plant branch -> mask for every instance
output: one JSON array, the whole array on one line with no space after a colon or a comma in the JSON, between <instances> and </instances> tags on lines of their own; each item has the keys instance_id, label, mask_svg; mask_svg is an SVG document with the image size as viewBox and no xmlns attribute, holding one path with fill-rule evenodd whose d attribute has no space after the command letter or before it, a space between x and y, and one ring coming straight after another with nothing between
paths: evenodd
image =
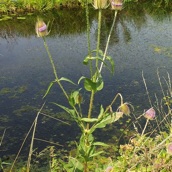
<instances>
[{"instance_id":1,"label":"plant branch","mask_svg":"<svg viewBox=\"0 0 172 172\"><path fill-rule=\"evenodd\" d=\"M103 65L104 60L105 61L107 53L107 51L109 44L112 32L115 24L118 11L116 10L115 10L113 22L109 33L108 38L105 49L103 57L103 61L102 61L99 69L99 73L101 73Z\"/></svg>"},{"instance_id":2,"label":"plant branch","mask_svg":"<svg viewBox=\"0 0 172 172\"><path fill-rule=\"evenodd\" d=\"M53 71L56 81L60 87L64 94L67 99L69 99L68 95L67 94L60 81L59 82L59 78L57 74L53 59L49 50L48 46L46 42L45 37L43 37L44 45L48 55L50 61L53 69Z\"/></svg>"}]
</instances>

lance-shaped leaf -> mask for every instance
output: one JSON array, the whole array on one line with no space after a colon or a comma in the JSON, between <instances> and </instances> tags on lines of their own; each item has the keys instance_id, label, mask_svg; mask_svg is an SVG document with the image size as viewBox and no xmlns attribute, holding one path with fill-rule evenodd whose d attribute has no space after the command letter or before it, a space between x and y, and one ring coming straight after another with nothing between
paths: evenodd
<instances>
[{"instance_id":1,"label":"lance-shaped leaf","mask_svg":"<svg viewBox=\"0 0 172 172\"><path fill-rule=\"evenodd\" d=\"M90 133L94 132L97 128L104 128L107 124L111 124L111 123L116 121L115 117L115 113L110 114L112 113L107 113L105 114L99 119L97 123L90 128Z\"/></svg>"},{"instance_id":2,"label":"lance-shaped leaf","mask_svg":"<svg viewBox=\"0 0 172 172\"><path fill-rule=\"evenodd\" d=\"M61 81L65 81L70 83L76 85L74 82L67 78L63 77L62 77L58 80Z\"/></svg>"},{"instance_id":3,"label":"lance-shaped leaf","mask_svg":"<svg viewBox=\"0 0 172 172\"><path fill-rule=\"evenodd\" d=\"M98 119L100 119L104 113L104 109L102 105L100 107L100 112L98 116Z\"/></svg>"},{"instance_id":4,"label":"lance-shaped leaf","mask_svg":"<svg viewBox=\"0 0 172 172\"><path fill-rule=\"evenodd\" d=\"M98 146L108 147L109 145L102 142L94 142L93 145Z\"/></svg>"},{"instance_id":5,"label":"lance-shaped leaf","mask_svg":"<svg viewBox=\"0 0 172 172\"><path fill-rule=\"evenodd\" d=\"M79 115L77 115L74 109L71 109L62 105L56 103L52 103L54 104L61 108L71 115L72 118L76 121L78 125L81 129L82 130L84 130L84 126L83 126Z\"/></svg>"},{"instance_id":6,"label":"lance-shaped leaf","mask_svg":"<svg viewBox=\"0 0 172 172\"><path fill-rule=\"evenodd\" d=\"M81 118L81 121L89 123L97 122L99 120L96 118Z\"/></svg>"},{"instance_id":7,"label":"lance-shaped leaf","mask_svg":"<svg viewBox=\"0 0 172 172\"><path fill-rule=\"evenodd\" d=\"M103 153L104 153L104 151L100 151L95 153L89 156L91 157L89 158L97 156Z\"/></svg>"},{"instance_id":8,"label":"lance-shaped leaf","mask_svg":"<svg viewBox=\"0 0 172 172\"><path fill-rule=\"evenodd\" d=\"M56 81L52 81L52 83L51 81L47 89L45 94L44 94L43 98L45 98L49 92L51 88Z\"/></svg>"},{"instance_id":9,"label":"lance-shaped leaf","mask_svg":"<svg viewBox=\"0 0 172 172\"><path fill-rule=\"evenodd\" d=\"M111 68L108 68L112 74L114 73L115 65L114 61L111 56L106 56L106 60L108 60L110 62Z\"/></svg>"},{"instance_id":10,"label":"lance-shaped leaf","mask_svg":"<svg viewBox=\"0 0 172 172\"><path fill-rule=\"evenodd\" d=\"M107 65L104 60L101 59L103 58L98 57L94 57L86 56L86 57L83 62L84 65L87 65L89 61L96 60L98 60L102 62L102 64L103 62L105 66L106 65L107 67Z\"/></svg>"}]
</instances>

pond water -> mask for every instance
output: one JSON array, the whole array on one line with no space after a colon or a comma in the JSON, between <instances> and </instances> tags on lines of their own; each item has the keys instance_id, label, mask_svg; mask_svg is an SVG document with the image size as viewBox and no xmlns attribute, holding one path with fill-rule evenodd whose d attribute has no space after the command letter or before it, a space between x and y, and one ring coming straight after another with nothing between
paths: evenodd
<instances>
[{"instance_id":1,"label":"pond water","mask_svg":"<svg viewBox=\"0 0 172 172\"><path fill-rule=\"evenodd\" d=\"M0 135L2 136L5 130L5 134L0 149L0 155L16 153L17 152L39 109L45 101L44 113L48 115L56 114L56 117L69 121L64 115L61 109L54 106L49 102L66 103L58 87L54 86L47 98L43 100L43 96L49 84L54 78L51 66L41 38L37 38L34 32L34 26L36 19L33 15L27 18L29 19L18 21L14 20L5 22L0 24L0 106ZM135 114L141 114L143 110L150 107L146 93L142 75L142 71L150 94L153 102L155 93L159 95L160 91L157 75L157 70L159 67L160 76L167 76L166 71L172 75L172 24L170 15L161 17L161 21L147 13L143 13L138 16L132 15L126 11L124 12L119 13L109 46L108 53L115 61L115 73L113 76L103 68L103 75L105 82L105 86L103 91L96 96L95 108L102 104L104 106L108 105L116 94L120 92L123 96L125 101L131 103L135 108ZM85 15L82 10L69 12L64 10L56 13L46 14L42 16L47 21L53 21L51 33L46 39L57 68L59 75L70 79L77 83L79 78L88 74L88 67L82 64L84 58L87 54L87 40ZM60 123L62 122L52 120L44 116L40 116L37 130L36 137L42 139L57 142L64 145L67 141L74 140L79 131L74 124L70 126ZM104 50L108 34L112 21L112 12L103 14L102 28L101 49ZM97 27L96 12L91 12L90 22L91 20L91 48L95 50ZM86 91L83 91L83 95L85 107L88 107L88 95ZM72 84L63 83L69 92L75 88ZM28 138L26 145L30 142ZM40 144L39 140L36 144Z\"/></svg>"}]
</instances>

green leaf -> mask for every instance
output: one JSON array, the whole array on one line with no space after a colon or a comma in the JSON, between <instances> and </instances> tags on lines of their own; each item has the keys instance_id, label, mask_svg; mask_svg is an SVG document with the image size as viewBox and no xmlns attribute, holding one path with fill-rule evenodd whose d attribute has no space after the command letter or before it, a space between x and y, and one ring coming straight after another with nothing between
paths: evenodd
<instances>
[{"instance_id":1,"label":"green leaf","mask_svg":"<svg viewBox=\"0 0 172 172\"><path fill-rule=\"evenodd\" d=\"M84 170L83 164L79 161L78 160L78 159L71 157L69 157L69 161L67 165L66 163L65 166L64 166L67 172L75 172L73 171L78 172L83 172Z\"/></svg>"},{"instance_id":2,"label":"green leaf","mask_svg":"<svg viewBox=\"0 0 172 172\"><path fill-rule=\"evenodd\" d=\"M103 80L101 76L100 77L99 75L98 80L96 83L96 90L99 91L103 89L104 85L104 84Z\"/></svg>"},{"instance_id":3,"label":"green leaf","mask_svg":"<svg viewBox=\"0 0 172 172\"><path fill-rule=\"evenodd\" d=\"M81 118L81 122L82 121L90 123L97 122L99 120L96 118Z\"/></svg>"},{"instance_id":4,"label":"green leaf","mask_svg":"<svg viewBox=\"0 0 172 172\"><path fill-rule=\"evenodd\" d=\"M96 83L91 80L87 78L85 78L84 83L84 88L88 91L96 91Z\"/></svg>"},{"instance_id":5,"label":"green leaf","mask_svg":"<svg viewBox=\"0 0 172 172\"><path fill-rule=\"evenodd\" d=\"M99 119L96 124L91 127L90 129L90 133L94 132L97 128L103 128L108 124L110 124L118 120L122 117L123 117L123 113L119 112L114 112L116 113L109 113L103 114L97 119Z\"/></svg>"},{"instance_id":6,"label":"green leaf","mask_svg":"<svg viewBox=\"0 0 172 172\"><path fill-rule=\"evenodd\" d=\"M102 62L106 65L108 65L101 59L103 58L97 57L92 57L88 56L84 59L83 64L86 65L87 65L89 61L93 60L97 60L97 59Z\"/></svg>"},{"instance_id":7,"label":"green leaf","mask_svg":"<svg viewBox=\"0 0 172 172\"><path fill-rule=\"evenodd\" d=\"M102 142L94 142L93 145L98 146L108 147L109 145Z\"/></svg>"},{"instance_id":8,"label":"green leaf","mask_svg":"<svg viewBox=\"0 0 172 172\"><path fill-rule=\"evenodd\" d=\"M100 151L98 152L93 154L89 157L94 157L99 155L103 153L104 153L104 151Z\"/></svg>"},{"instance_id":9,"label":"green leaf","mask_svg":"<svg viewBox=\"0 0 172 172\"><path fill-rule=\"evenodd\" d=\"M81 104L82 100L82 97L79 91L82 89L79 89L79 90L72 92L69 98L69 102L71 106L75 106L77 104Z\"/></svg>"},{"instance_id":10,"label":"green leaf","mask_svg":"<svg viewBox=\"0 0 172 172\"><path fill-rule=\"evenodd\" d=\"M79 118L77 117L75 111L72 109L66 107L62 105L56 103L52 103L61 108L71 115L75 120Z\"/></svg>"},{"instance_id":11,"label":"green leaf","mask_svg":"<svg viewBox=\"0 0 172 172\"><path fill-rule=\"evenodd\" d=\"M17 17L18 20L25 20L27 18L25 17Z\"/></svg>"},{"instance_id":12,"label":"green leaf","mask_svg":"<svg viewBox=\"0 0 172 172\"><path fill-rule=\"evenodd\" d=\"M90 79L83 76L79 79L78 84L84 79L84 88L88 91L95 91L93 92L100 91L102 88L103 90L104 84L103 80L100 74L99 75L98 77L96 74ZM93 81L98 80L95 82Z\"/></svg>"},{"instance_id":13,"label":"green leaf","mask_svg":"<svg viewBox=\"0 0 172 172\"><path fill-rule=\"evenodd\" d=\"M98 51L98 54L101 56L103 56L103 52L100 48ZM93 50L91 51L93 52L97 52L97 49Z\"/></svg>"},{"instance_id":14,"label":"green leaf","mask_svg":"<svg viewBox=\"0 0 172 172\"><path fill-rule=\"evenodd\" d=\"M76 85L74 82L67 78L63 77L62 77L58 80L61 81L66 81L72 84Z\"/></svg>"},{"instance_id":15,"label":"green leaf","mask_svg":"<svg viewBox=\"0 0 172 172\"><path fill-rule=\"evenodd\" d=\"M109 60L109 61L111 65L111 71L110 69L111 73L114 73L115 65L114 61L111 56L106 56L106 59Z\"/></svg>"},{"instance_id":16,"label":"green leaf","mask_svg":"<svg viewBox=\"0 0 172 172\"><path fill-rule=\"evenodd\" d=\"M112 116L108 113L107 113L103 115L102 118L99 119L97 123L90 128L90 133L94 132L97 128L103 128L108 124L112 123L113 121L113 120Z\"/></svg>"},{"instance_id":17,"label":"green leaf","mask_svg":"<svg viewBox=\"0 0 172 172\"><path fill-rule=\"evenodd\" d=\"M91 79L85 78L84 83L84 88L88 91L96 91L94 92L102 90L104 85L104 83L102 79L103 78L98 78L98 81L97 82L93 82Z\"/></svg>"},{"instance_id":18,"label":"green leaf","mask_svg":"<svg viewBox=\"0 0 172 172\"><path fill-rule=\"evenodd\" d=\"M83 62L84 65L87 65L90 60L93 60L97 58L95 57L86 56Z\"/></svg>"},{"instance_id":19,"label":"green leaf","mask_svg":"<svg viewBox=\"0 0 172 172\"><path fill-rule=\"evenodd\" d=\"M81 79L78 80L78 85L81 81L82 80L86 78L86 77L83 76L79 78Z\"/></svg>"},{"instance_id":20,"label":"green leaf","mask_svg":"<svg viewBox=\"0 0 172 172\"><path fill-rule=\"evenodd\" d=\"M100 112L98 116L98 119L100 119L104 113L104 109L102 105L100 107Z\"/></svg>"},{"instance_id":21,"label":"green leaf","mask_svg":"<svg viewBox=\"0 0 172 172\"><path fill-rule=\"evenodd\" d=\"M46 97L54 83L56 82L54 81L52 81L49 85L46 91L46 92L43 97L44 99Z\"/></svg>"}]
</instances>

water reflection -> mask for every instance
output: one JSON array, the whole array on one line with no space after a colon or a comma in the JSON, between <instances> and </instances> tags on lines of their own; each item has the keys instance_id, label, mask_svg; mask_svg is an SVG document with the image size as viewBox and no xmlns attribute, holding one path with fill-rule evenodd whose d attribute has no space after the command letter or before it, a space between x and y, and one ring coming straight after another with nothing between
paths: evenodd
<instances>
[{"instance_id":1,"label":"water reflection","mask_svg":"<svg viewBox=\"0 0 172 172\"><path fill-rule=\"evenodd\" d=\"M1 117L1 126L0 130L2 135L4 128L7 128L6 133L0 154L13 153L17 151L37 112L44 101L42 97L50 82L54 79L50 65L41 39L35 37L34 28L36 18L30 15L27 20L21 21L11 21L0 23L0 34L1 38L0 57L0 95ZM131 102L136 108L136 113L139 114L143 109L147 109L149 105L144 86L142 76L143 70L150 93L154 96L154 93L160 92L156 73L158 66L161 70L161 75L165 75L165 69L172 75L172 59L167 56L161 47L167 47L166 51L170 50L172 34L171 29L172 25L169 21L169 17L165 17L160 21L154 20L154 16L151 15L142 8L137 6L127 8L119 14L109 47L108 54L114 58L116 66L115 69L115 75L111 77L110 73L103 70L103 74L105 78L105 87L104 92L96 97L97 103L97 107L101 102L104 106L108 104L116 93L121 92L127 102ZM51 34L47 38L47 42L49 46L56 64L59 75L64 77L71 78L76 82L81 75L87 75L87 68L81 64L87 53L85 12L81 10L75 10L73 11L60 11L43 15L46 21L53 21L51 30ZM73 127L74 123L69 127L63 124L54 122L42 116L39 122L37 135L41 138L48 140L52 140L61 144L76 137L79 131ZM47 98L47 104L43 112L70 121L61 110L52 106L48 102L64 102L58 88L54 87ZM105 44L112 21L113 15L113 11L104 11L102 23L103 33L102 31L101 47L104 51ZM92 49L95 49L97 29L96 11L90 10L91 34L91 43ZM65 86L69 91L73 89L73 86L66 84ZM87 103L87 93L83 92L86 105Z\"/></svg>"}]
</instances>

